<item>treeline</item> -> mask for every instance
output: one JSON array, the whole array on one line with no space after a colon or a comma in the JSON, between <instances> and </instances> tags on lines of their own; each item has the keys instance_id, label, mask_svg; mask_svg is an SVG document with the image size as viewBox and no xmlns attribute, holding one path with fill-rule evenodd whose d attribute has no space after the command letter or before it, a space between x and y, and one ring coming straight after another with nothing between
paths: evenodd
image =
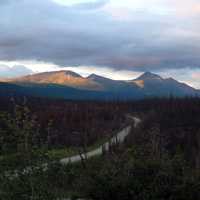
<instances>
[{"instance_id":1,"label":"treeline","mask_svg":"<svg viewBox=\"0 0 200 200\"><path fill-rule=\"evenodd\" d=\"M143 122L140 128L131 135L129 137L129 141L130 145L134 144L138 144L142 146L146 146L146 143L150 143L153 145L152 149L146 149L151 152L153 157L157 155L162 156L162 154L166 152L171 155L175 155L178 150L182 152L186 160L194 167L200 168L200 98L189 98L181 99L171 98L169 99L157 99L141 102L139 104L139 109L143 109Z\"/></svg>"},{"instance_id":2,"label":"treeline","mask_svg":"<svg viewBox=\"0 0 200 200\"><path fill-rule=\"evenodd\" d=\"M21 98L16 98L8 99L4 98L0 98L0 113L8 113L14 117L14 110L16 105L26 106L30 111L30 115L35 116L35 120L36 120L40 130L40 136L43 141L48 137L48 143L50 148L77 146L87 145L89 146L93 144L101 139L109 137L122 126L125 122L125 113L120 103L116 102L103 102L81 101L73 101L55 100L40 98Z\"/></svg>"},{"instance_id":3,"label":"treeline","mask_svg":"<svg viewBox=\"0 0 200 200\"><path fill-rule=\"evenodd\" d=\"M165 138L165 148L174 153L178 144L184 150L188 157L191 157L191 154L197 155L199 146L199 135L200 119L199 115L200 111L200 102L199 98L176 98L152 99L130 102L118 102L72 101L56 100L40 98L18 98L9 99L5 98L0 98L0 111L1 115L0 124L0 128L3 129L8 130L5 118L11 117L12 118L16 118L15 107L18 106L22 108L25 107L29 110L29 117L34 116L35 123L39 129L40 141L44 141L44 143L48 143L49 148L58 148L74 146L81 146L85 145L89 146L102 139L109 137L122 127L126 121L126 114L139 115L143 120L143 133L152 128L157 129ZM12 131L10 131L10 135L12 135ZM200 162L196 160L195 162Z\"/></svg>"}]
</instances>

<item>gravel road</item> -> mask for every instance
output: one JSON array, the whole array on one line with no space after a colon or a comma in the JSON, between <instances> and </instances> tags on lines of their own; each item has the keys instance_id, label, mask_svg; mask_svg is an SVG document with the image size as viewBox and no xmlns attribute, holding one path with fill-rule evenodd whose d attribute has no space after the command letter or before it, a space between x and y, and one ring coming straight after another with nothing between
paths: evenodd
<instances>
[{"instance_id":1,"label":"gravel road","mask_svg":"<svg viewBox=\"0 0 200 200\"><path fill-rule=\"evenodd\" d=\"M86 153L87 154L76 155L69 157L64 158L60 160L61 164L67 165L65 164L79 162L83 159L90 158L95 156L102 155L104 151L108 151L109 150L109 146L115 144L124 142L125 139L129 134L131 130L131 125L129 125L116 134L115 136L110 139L110 141L103 144L97 148L93 150ZM138 125L141 121L139 118L131 116L128 116L128 118L132 119L134 122L134 127L137 127Z\"/></svg>"}]
</instances>

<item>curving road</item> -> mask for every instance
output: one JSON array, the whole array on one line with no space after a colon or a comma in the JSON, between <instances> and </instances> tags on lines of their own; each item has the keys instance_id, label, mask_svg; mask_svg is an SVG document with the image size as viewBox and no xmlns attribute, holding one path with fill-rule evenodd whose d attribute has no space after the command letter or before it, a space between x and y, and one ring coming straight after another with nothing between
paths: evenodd
<instances>
[{"instance_id":1,"label":"curving road","mask_svg":"<svg viewBox=\"0 0 200 200\"><path fill-rule=\"evenodd\" d=\"M109 141L103 144L97 148L84 154L80 154L69 157L64 158L60 160L60 163L64 165L71 163L79 162L83 159L85 159L100 155L104 154L102 153L109 150L109 146L115 144L124 142L125 139L129 134L131 130L131 125L129 125L116 134L116 136L112 137ZM138 125L141 121L139 118L128 115L127 117L134 121L134 127L137 127Z\"/></svg>"}]
</instances>

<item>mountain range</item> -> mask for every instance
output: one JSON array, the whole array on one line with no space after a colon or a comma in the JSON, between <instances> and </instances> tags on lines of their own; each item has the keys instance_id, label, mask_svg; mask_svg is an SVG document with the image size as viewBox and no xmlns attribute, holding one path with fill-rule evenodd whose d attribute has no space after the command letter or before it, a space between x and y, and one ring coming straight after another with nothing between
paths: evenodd
<instances>
[{"instance_id":1,"label":"mountain range","mask_svg":"<svg viewBox=\"0 0 200 200\"><path fill-rule=\"evenodd\" d=\"M61 98L65 99L88 100L111 100L115 99L122 100L139 99L153 97L168 97L171 95L178 97L193 96L200 96L200 90L193 88L186 84L179 82L174 79L170 78L165 79L158 75L150 72L146 72L137 78L129 81L124 81L114 80L97 75L93 74L85 78L75 72L62 70L64 71L59 71L47 72L24 76L20 77L1 80L0 85L0 96L35 96L40 97Z\"/></svg>"}]
</instances>

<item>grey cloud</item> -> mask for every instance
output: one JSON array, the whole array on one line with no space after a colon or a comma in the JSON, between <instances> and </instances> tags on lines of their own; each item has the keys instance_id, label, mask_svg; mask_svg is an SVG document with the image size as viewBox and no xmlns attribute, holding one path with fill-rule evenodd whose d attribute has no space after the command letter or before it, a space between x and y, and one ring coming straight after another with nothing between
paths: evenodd
<instances>
[{"instance_id":1,"label":"grey cloud","mask_svg":"<svg viewBox=\"0 0 200 200\"><path fill-rule=\"evenodd\" d=\"M140 71L149 70L157 70L169 68L200 67L200 59L199 55L200 49L200 37L195 37L189 34L177 34L177 27L183 31L187 31L189 27L191 31L198 32L193 25L187 25L178 21L174 20L169 16L159 16L148 13L133 13L133 19L126 21L118 21L102 11L102 7L108 1L98 1L93 4L84 4L68 7L59 5L49 0L28 0L30 1L21 0L19 1L10 1L2 7L0 7L0 60L36 60L55 63L61 66L76 66L80 65L105 66L117 69L131 69Z\"/></svg>"}]
</instances>

